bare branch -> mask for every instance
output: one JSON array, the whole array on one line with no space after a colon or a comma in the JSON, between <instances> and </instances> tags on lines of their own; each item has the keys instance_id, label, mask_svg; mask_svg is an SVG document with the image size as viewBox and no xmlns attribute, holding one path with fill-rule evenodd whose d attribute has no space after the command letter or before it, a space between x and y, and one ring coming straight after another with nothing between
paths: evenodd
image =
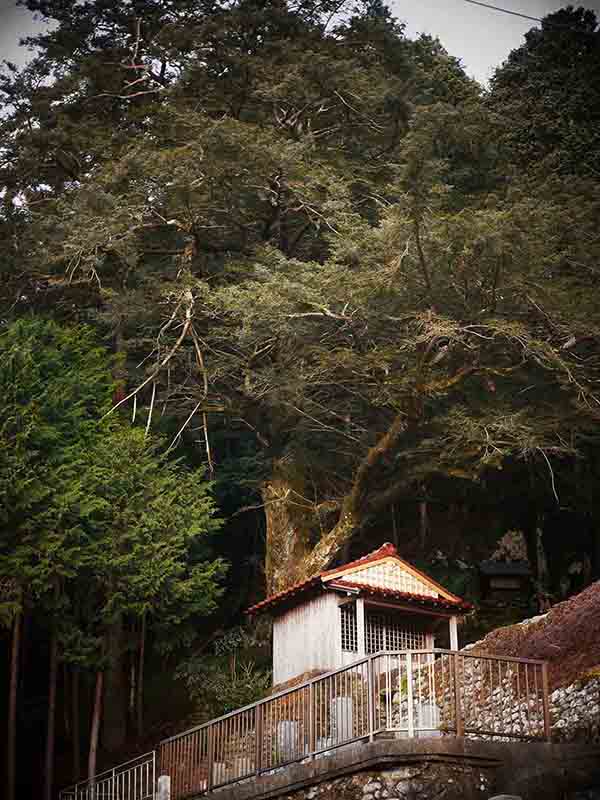
<instances>
[{"instance_id":1,"label":"bare branch","mask_svg":"<svg viewBox=\"0 0 600 800\"><path fill-rule=\"evenodd\" d=\"M186 313L186 319L181 332L176 342L166 355L160 362L154 371L135 389L111 408L102 418L103 419L110 415L119 407L132 398L135 398L146 385L155 379L163 368L167 365L178 350L189 331L192 323L193 298L189 292L189 304Z\"/></svg>"},{"instance_id":2,"label":"bare branch","mask_svg":"<svg viewBox=\"0 0 600 800\"><path fill-rule=\"evenodd\" d=\"M209 472L211 476L214 474L214 465L212 459L210 444L208 435L208 431L207 416L206 412L203 412L203 424L204 436L207 454L207 459L209 468Z\"/></svg>"},{"instance_id":3,"label":"bare branch","mask_svg":"<svg viewBox=\"0 0 600 800\"><path fill-rule=\"evenodd\" d=\"M555 477L549 460L546 454L542 448L537 448L542 455L546 461L548 468L550 472L552 489L555 498L557 503L560 503L559 497L556 490L555 481Z\"/></svg>"},{"instance_id":4,"label":"bare branch","mask_svg":"<svg viewBox=\"0 0 600 800\"><path fill-rule=\"evenodd\" d=\"M167 454L174 447L178 440L181 435L191 420L194 415L199 409L203 402L204 398L202 398L196 405L176 434L166 451Z\"/></svg>"},{"instance_id":5,"label":"bare branch","mask_svg":"<svg viewBox=\"0 0 600 800\"><path fill-rule=\"evenodd\" d=\"M153 384L151 400L144 436L147 437L148 435L153 413L154 404L156 391L156 381L154 381Z\"/></svg>"}]
</instances>

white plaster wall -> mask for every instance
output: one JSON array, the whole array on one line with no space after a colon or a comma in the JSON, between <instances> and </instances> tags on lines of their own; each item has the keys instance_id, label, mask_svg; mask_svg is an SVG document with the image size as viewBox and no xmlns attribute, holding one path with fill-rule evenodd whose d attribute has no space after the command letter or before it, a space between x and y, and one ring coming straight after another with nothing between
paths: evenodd
<instances>
[{"instance_id":1,"label":"white plaster wall","mask_svg":"<svg viewBox=\"0 0 600 800\"><path fill-rule=\"evenodd\" d=\"M342 666L340 632L339 595L327 592L307 601L277 617L274 621L273 632L273 683L276 685L289 680L307 671L316 669L329 670ZM358 656L353 653L353 661Z\"/></svg>"}]
</instances>

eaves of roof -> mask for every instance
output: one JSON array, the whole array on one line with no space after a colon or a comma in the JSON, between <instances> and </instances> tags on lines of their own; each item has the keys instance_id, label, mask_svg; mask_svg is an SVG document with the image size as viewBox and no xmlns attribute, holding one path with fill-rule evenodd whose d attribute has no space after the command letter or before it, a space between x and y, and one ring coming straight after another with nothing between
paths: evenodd
<instances>
[{"instance_id":1,"label":"eaves of roof","mask_svg":"<svg viewBox=\"0 0 600 800\"><path fill-rule=\"evenodd\" d=\"M254 615L271 609L275 607L286 606L290 603L294 604L311 592L323 587L321 575L316 575L309 579L298 583L292 586L287 589L274 594L247 609L245 613L249 615Z\"/></svg>"},{"instance_id":2,"label":"eaves of roof","mask_svg":"<svg viewBox=\"0 0 600 800\"><path fill-rule=\"evenodd\" d=\"M332 588L359 590L361 594L369 596L411 604L434 609L440 609L467 612L471 611L473 607L469 602L460 599L457 601L451 601L444 598L437 598L425 595L398 591L386 588L363 584L353 581L340 580L329 583L328 586Z\"/></svg>"}]
</instances>

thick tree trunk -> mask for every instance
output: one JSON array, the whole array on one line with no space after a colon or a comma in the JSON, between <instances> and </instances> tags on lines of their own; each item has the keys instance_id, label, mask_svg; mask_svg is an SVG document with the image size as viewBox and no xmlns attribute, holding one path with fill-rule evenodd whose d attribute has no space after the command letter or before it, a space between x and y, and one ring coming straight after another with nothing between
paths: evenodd
<instances>
[{"instance_id":1,"label":"thick tree trunk","mask_svg":"<svg viewBox=\"0 0 600 800\"><path fill-rule=\"evenodd\" d=\"M311 538L317 526L316 513L305 498L304 487L281 475L276 475L262 485L262 495L265 511L267 535L266 548L266 581L268 595L279 591L296 582L298 567L311 551Z\"/></svg>"},{"instance_id":2,"label":"thick tree trunk","mask_svg":"<svg viewBox=\"0 0 600 800\"><path fill-rule=\"evenodd\" d=\"M14 617L12 629L11 656L8 720L7 759L7 800L15 800L16 794L16 729L18 682L19 678L19 659L21 643L21 633L22 617L21 612L17 612Z\"/></svg>"},{"instance_id":3,"label":"thick tree trunk","mask_svg":"<svg viewBox=\"0 0 600 800\"><path fill-rule=\"evenodd\" d=\"M140 739L143 735L143 720L144 718L143 695L145 660L146 626L146 613L142 615L141 623L139 649L138 671L137 678L137 734Z\"/></svg>"},{"instance_id":4,"label":"thick tree trunk","mask_svg":"<svg viewBox=\"0 0 600 800\"><path fill-rule=\"evenodd\" d=\"M393 457L405 433L419 428L424 421L423 399L437 391L448 392L457 387L478 371L476 366L465 366L454 374L415 388L414 394L407 401L405 410L397 414L387 430L367 452L356 470L352 485L342 504L337 522L321 535L317 544L309 553L299 554L293 565L293 580L304 580L318 573L329 566L345 545L371 521L405 495L411 486L409 476L397 475L391 467ZM267 562L267 574L276 572L279 557L277 550L272 550L271 563ZM299 530L286 538L284 531L279 538L282 542L300 540L303 531ZM270 592L280 587L267 584ZM288 579L281 588L294 582ZM269 537L267 537L267 550L269 550Z\"/></svg>"},{"instance_id":5,"label":"thick tree trunk","mask_svg":"<svg viewBox=\"0 0 600 800\"><path fill-rule=\"evenodd\" d=\"M58 667L58 642L56 632L52 631L50 650L49 679L49 689L46 744L45 763L44 800L52 800L55 738L56 698Z\"/></svg>"},{"instance_id":6,"label":"thick tree trunk","mask_svg":"<svg viewBox=\"0 0 600 800\"><path fill-rule=\"evenodd\" d=\"M103 746L110 751L119 750L125 743L127 731L127 710L128 706L127 687L127 678L124 659L123 635L124 631L122 617L112 623L107 633L107 646L108 664L105 675L106 693L110 700L106 705L103 716Z\"/></svg>"},{"instance_id":7,"label":"thick tree trunk","mask_svg":"<svg viewBox=\"0 0 600 800\"><path fill-rule=\"evenodd\" d=\"M100 670L96 675L90 739L88 762L88 779L92 779L96 775L97 755L100 727L102 716L102 706L104 675Z\"/></svg>"},{"instance_id":8,"label":"thick tree trunk","mask_svg":"<svg viewBox=\"0 0 600 800\"><path fill-rule=\"evenodd\" d=\"M73 782L78 782L80 775L81 761L80 717L80 702L79 698L80 678L79 669L75 664L72 669L71 686L72 739L72 754L73 776Z\"/></svg>"}]
</instances>

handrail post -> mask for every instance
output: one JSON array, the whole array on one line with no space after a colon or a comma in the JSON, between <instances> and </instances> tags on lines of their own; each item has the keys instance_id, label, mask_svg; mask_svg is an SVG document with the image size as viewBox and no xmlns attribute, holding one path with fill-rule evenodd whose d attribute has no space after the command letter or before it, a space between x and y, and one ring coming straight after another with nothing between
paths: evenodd
<instances>
[{"instance_id":1,"label":"handrail post","mask_svg":"<svg viewBox=\"0 0 600 800\"><path fill-rule=\"evenodd\" d=\"M406 651L406 658L407 680L407 713L408 735L409 738L414 738L414 733L413 701L413 690L412 655L411 651Z\"/></svg>"},{"instance_id":2,"label":"handrail post","mask_svg":"<svg viewBox=\"0 0 600 800\"><path fill-rule=\"evenodd\" d=\"M542 699L543 705L544 729L544 737L546 741L551 742L551 726L549 702L549 690L548 667L547 661L542 664L542 689L543 695Z\"/></svg>"},{"instance_id":3,"label":"handrail post","mask_svg":"<svg viewBox=\"0 0 600 800\"><path fill-rule=\"evenodd\" d=\"M112 792L111 792L113 800L115 800L116 796L115 783L116 772L116 768L114 766L111 774L111 778Z\"/></svg>"},{"instance_id":4,"label":"handrail post","mask_svg":"<svg viewBox=\"0 0 600 800\"><path fill-rule=\"evenodd\" d=\"M460 656L457 652L452 655L453 663L453 670L455 702L456 732L457 737L464 735L464 722L462 713L461 694L459 667L459 660Z\"/></svg>"},{"instance_id":5,"label":"handrail post","mask_svg":"<svg viewBox=\"0 0 600 800\"><path fill-rule=\"evenodd\" d=\"M313 682L309 684L309 728L308 732L309 736L308 747L311 758L313 757L316 750L316 701L315 684Z\"/></svg>"},{"instance_id":6,"label":"handrail post","mask_svg":"<svg viewBox=\"0 0 600 800\"><path fill-rule=\"evenodd\" d=\"M391 675L390 654L386 652L385 661L385 723L386 729L392 728L391 697L392 693L391 680Z\"/></svg>"},{"instance_id":7,"label":"handrail post","mask_svg":"<svg viewBox=\"0 0 600 800\"><path fill-rule=\"evenodd\" d=\"M374 742L375 724L375 700L374 693L375 691L373 669L373 656L369 655L367 663L368 702L368 725L369 741Z\"/></svg>"},{"instance_id":8,"label":"handrail post","mask_svg":"<svg viewBox=\"0 0 600 800\"><path fill-rule=\"evenodd\" d=\"M262 704L258 704L255 709L255 735L256 739L255 744L255 772L257 776L259 776L262 768L263 736L263 708Z\"/></svg>"},{"instance_id":9,"label":"handrail post","mask_svg":"<svg viewBox=\"0 0 600 800\"><path fill-rule=\"evenodd\" d=\"M208 725L207 734L207 753L208 757L207 792L211 791L213 787L214 747L214 725Z\"/></svg>"}]
</instances>

